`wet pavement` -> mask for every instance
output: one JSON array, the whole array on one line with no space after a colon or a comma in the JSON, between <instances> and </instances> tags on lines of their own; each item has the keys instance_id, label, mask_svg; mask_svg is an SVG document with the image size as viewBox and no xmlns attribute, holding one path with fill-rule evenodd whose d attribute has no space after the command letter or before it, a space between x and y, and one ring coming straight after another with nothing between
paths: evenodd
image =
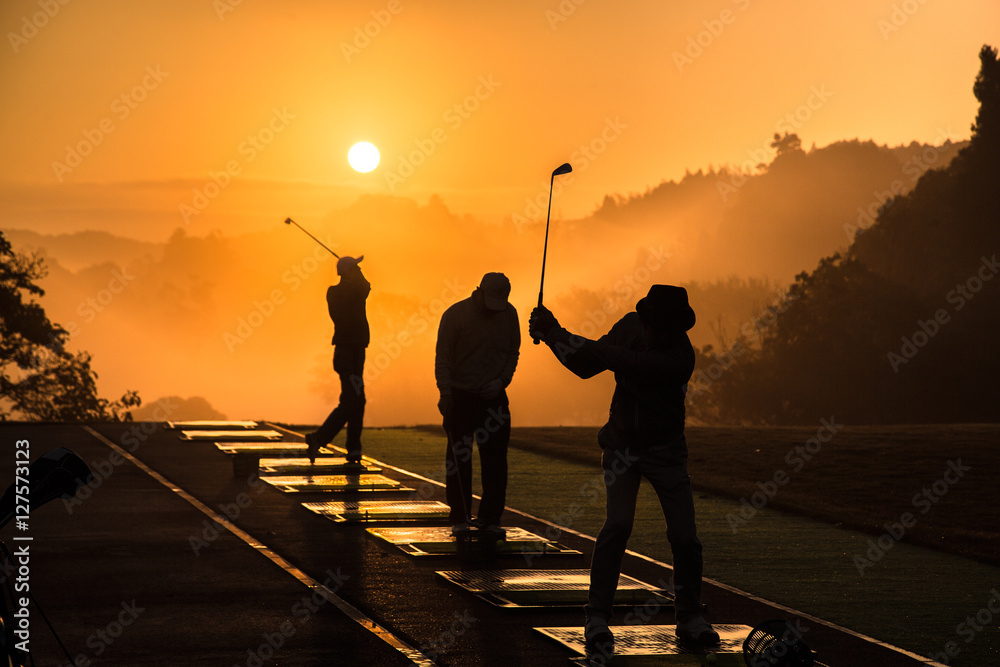
<instances>
[{"instance_id":1,"label":"wet pavement","mask_svg":"<svg viewBox=\"0 0 1000 667\"><path fill-rule=\"evenodd\" d=\"M535 631L534 627L580 627L583 612L578 608L502 609L443 580L434 572L501 568L565 570L587 568L594 541L567 529L559 531L559 544L583 554L532 557L514 553L487 564L463 564L455 556L413 557L366 532L366 525L335 523L300 504L333 499L327 492L285 493L250 475L234 476L233 462L210 441L186 441L162 423L73 425L2 423L0 486L14 481L15 441L28 440L32 460L54 447L70 447L90 465L96 478L72 500L57 499L31 513L25 531L9 524L1 534L11 551L27 543L30 552L29 587L76 665L215 665L224 666L415 665L567 665L574 655L558 642ZM781 617L806 629L805 639L822 663L831 667L877 664L890 667L928 664L809 617L775 607L729 588L706 583L704 597L714 623L751 625ZM34 604L29 605L30 646L37 665L71 665ZM624 573L655 587L670 580L669 566L632 555L626 557ZM616 620L672 625L673 615L653 600L624 609ZM392 467L392 461L379 462L382 474L409 488L433 489L429 500L444 500L443 488ZM504 517L508 524L542 535L552 525L510 509ZM370 490L336 499L390 499L392 491ZM285 440L303 440L288 431Z\"/></svg>"}]
</instances>

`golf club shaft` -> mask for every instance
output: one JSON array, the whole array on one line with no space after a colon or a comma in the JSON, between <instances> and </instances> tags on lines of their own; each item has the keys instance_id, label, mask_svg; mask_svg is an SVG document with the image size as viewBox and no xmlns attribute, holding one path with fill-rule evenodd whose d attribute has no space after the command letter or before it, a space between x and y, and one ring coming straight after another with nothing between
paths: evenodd
<instances>
[{"instance_id":1,"label":"golf club shaft","mask_svg":"<svg viewBox=\"0 0 1000 667\"><path fill-rule=\"evenodd\" d=\"M537 306L542 308L543 302L543 295L545 268L547 253L547 242L549 230L550 215L551 211L552 193L555 173L553 173L550 179L550 194L548 204L545 237L543 249L543 259L541 275L540 287ZM532 342L536 345L540 344L540 339L534 337Z\"/></svg>"},{"instance_id":2,"label":"golf club shaft","mask_svg":"<svg viewBox=\"0 0 1000 667\"><path fill-rule=\"evenodd\" d=\"M286 218L285 222L288 224L293 224L333 255L339 259L340 259L340 256L329 248L318 239L302 227L296 222L290 218Z\"/></svg>"}]
</instances>

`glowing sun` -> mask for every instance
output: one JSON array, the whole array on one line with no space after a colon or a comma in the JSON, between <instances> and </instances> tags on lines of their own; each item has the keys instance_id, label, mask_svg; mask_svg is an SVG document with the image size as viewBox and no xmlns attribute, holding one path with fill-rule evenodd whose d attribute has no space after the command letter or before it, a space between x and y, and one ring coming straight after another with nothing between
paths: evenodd
<instances>
[{"instance_id":1,"label":"glowing sun","mask_svg":"<svg viewBox=\"0 0 1000 667\"><path fill-rule=\"evenodd\" d=\"M358 172L366 173L371 171L376 168L380 160L380 155L378 149L372 144L368 142L360 142L351 147L348 154L348 160L351 166Z\"/></svg>"}]
</instances>

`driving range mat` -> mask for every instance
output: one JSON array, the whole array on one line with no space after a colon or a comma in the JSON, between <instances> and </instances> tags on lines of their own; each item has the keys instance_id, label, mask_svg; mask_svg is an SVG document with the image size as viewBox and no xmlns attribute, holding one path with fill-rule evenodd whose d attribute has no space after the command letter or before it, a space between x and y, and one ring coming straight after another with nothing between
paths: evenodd
<instances>
[{"instance_id":1,"label":"driving range mat","mask_svg":"<svg viewBox=\"0 0 1000 667\"><path fill-rule=\"evenodd\" d=\"M412 492L413 489L401 487L399 482L379 474L360 473L360 467L356 474L325 474L265 476L260 479L286 493L305 492L356 492L388 490Z\"/></svg>"},{"instance_id":2,"label":"driving range mat","mask_svg":"<svg viewBox=\"0 0 1000 667\"><path fill-rule=\"evenodd\" d=\"M293 457L285 458L259 458L260 475L290 475L299 474L304 475L324 473L325 474L378 473L383 472L381 468L369 465L368 460L363 458L361 465L349 464L344 456L321 456L316 458L315 463L310 463L310 459Z\"/></svg>"},{"instance_id":3,"label":"driving range mat","mask_svg":"<svg viewBox=\"0 0 1000 667\"><path fill-rule=\"evenodd\" d=\"M586 569L557 570L511 569L499 570L459 571L437 571L437 575L496 606L506 608L534 608L579 607L587 602L591 573ZM673 595L626 575L620 575L615 601L615 606L655 606L659 609L673 609Z\"/></svg>"},{"instance_id":4,"label":"driving range mat","mask_svg":"<svg viewBox=\"0 0 1000 667\"><path fill-rule=\"evenodd\" d=\"M614 638L614 655L612 659L602 658L599 664L615 666L642 667L655 665L678 666L714 665L738 667L746 667L743 655L742 644L753 628L745 625L713 625L721 639L720 644L713 647L692 646L678 640L674 625L619 625L611 627ZM535 627L536 631L557 641L579 656L585 656L583 627ZM584 665L598 664L595 660L580 658L573 664Z\"/></svg>"},{"instance_id":5,"label":"driving range mat","mask_svg":"<svg viewBox=\"0 0 1000 667\"><path fill-rule=\"evenodd\" d=\"M171 429L205 430L253 429L257 427L258 423L254 421L228 420L192 420L190 421L169 421L165 422L166 428Z\"/></svg>"},{"instance_id":6,"label":"driving range mat","mask_svg":"<svg viewBox=\"0 0 1000 667\"><path fill-rule=\"evenodd\" d=\"M458 555L458 544L449 526L418 526L416 527L375 527L366 529L369 533L396 546L409 555L417 557ZM579 551L571 549L521 528L506 528L506 538L496 542L496 555L583 555Z\"/></svg>"},{"instance_id":7,"label":"driving range mat","mask_svg":"<svg viewBox=\"0 0 1000 667\"><path fill-rule=\"evenodd\" d=\"M261 458L291 458L308 453L308 445L303 442L284 441L280 442L258 442L237 441L233 442L215 442L216 446L220 451L232 457L234 476L259 475L259 462ZM317 453L331 455L335 453L321 447ZM231 433L242 435L247 432L235 432ZM361 472L360 466L356 469Z\"/></svg>"},{"instance_id":8,"label":"driving range mat","mask_svg":"<svg viewBox=\"0 0 1000 667\"><path fill-rule=\"evenodd\" d=\"M265 441L277 441L283 438L283 434L277 431L268 429L262 430L241 429L227 430L199 430L182 430L180 436L181 440L248 441L256 442ZM305 444L301 443L304 449Z\"/></svg>"},{"instance_id":9,"label":"driving range mat","mask_svg":"<svg viewBox=\"0 0 1000 667\"><path fill-rule=\"evenodd\" d=\"M447 520L450 509L447 505L438 501L418 500L407 501L373 500L371 501L335 501L302 503L303 507L337 522L363 522L388 521Z\"/></svg>"},{"instance_id":10,"label":"driving range mat","mask_svg":"<svg viewBox=\"0 0 1000 667\"><path fill-rule=\"evenodd\" d=\"M238 441L216 442L216 447L224 453L232 455L239 454L251 454L259 457L279 457L288 454L290 459L292 454L306 453L308 448L305 443L288 441L284 442Z\"/></svg>"}]
</instances>

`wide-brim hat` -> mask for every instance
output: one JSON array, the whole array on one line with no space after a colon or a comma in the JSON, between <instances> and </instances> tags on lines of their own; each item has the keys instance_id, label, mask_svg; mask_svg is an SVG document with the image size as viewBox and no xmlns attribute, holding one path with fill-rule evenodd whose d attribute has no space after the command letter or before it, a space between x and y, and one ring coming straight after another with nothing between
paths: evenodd
<instances>
[{"instance_id":1,"label":"wide-brim hat","mask_svg":"<svg viewBox=\"0 0 1000 667\"><path fill-rule=\"evenodd\" d=\"M654 329L666 332L686 332L694 326L696 319L695 314L688 302L688 296L685 288L671 285L653 285L646 296L636 304L636 310L644 324Z\"/></svg>"}]
</instances>

